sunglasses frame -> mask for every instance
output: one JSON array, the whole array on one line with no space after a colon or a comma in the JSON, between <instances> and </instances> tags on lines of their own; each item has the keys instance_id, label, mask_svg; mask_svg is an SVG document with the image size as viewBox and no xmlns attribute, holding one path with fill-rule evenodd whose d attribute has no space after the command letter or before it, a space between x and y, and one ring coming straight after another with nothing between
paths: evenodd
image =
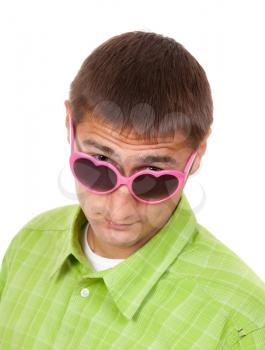
<instances>
[{"instance_id":1,"label":"sunglasses frame","mask_svg":"<svg viewBox=\"0 0 265 350\"><path fill-rule=\"evenodd\" d=\"M113 192L123 184L127 186L130 192L134 198L143 203L148 204L157 204L165 201L169 199L177 193L184 188L185 184L194 161L197 154L197 150L193 151L188 159L183 172L174 169L172 170L169 169L156 171L147 169L139 171L128 177L127 176L123 176L115 166L105 161L98 160L87 154L79 151L74 151L74 144L75 140L74 133L73 120L70 112L69 118L70 124L70 144L71 152L69 160L70 167L73 175L83 188L90 192L101 195L107 194ZM74 165L75 161L82 158L89 160L97 166L106 166L112 170L116 174L117 178L117 183L114 188L105 192L94 190L83 184L79 179L76 174L74 169ZM160 200L154 201L147 201L139 197L133 192L132 185L135 178L143 174L147 175L151 175L155 177L159 177L163 175L171 175L177 178L179 183L175 191L168 196Z\"/></svg>"}]
</instances>

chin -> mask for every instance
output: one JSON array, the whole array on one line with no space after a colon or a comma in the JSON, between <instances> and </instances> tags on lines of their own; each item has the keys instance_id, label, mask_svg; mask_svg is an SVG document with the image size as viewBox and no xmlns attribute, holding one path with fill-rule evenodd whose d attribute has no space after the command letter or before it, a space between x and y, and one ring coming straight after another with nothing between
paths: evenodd
<instances>
[{"instance_id":1,"label":"chin","mask_svg":"<svg viewBox=\"0 0 265 350\"><path fill-rule=\"evenodd\" d=\"M109 244L117 246L120 246L129 247L135 244L139 239L139 238L136 233L134 236L133 232L129 232L128 230L123 231L121 230L116 230L108 228L105 228L104 237L104 241ZM100 237L97 238L100 239Z\"/></svg>"}]
</instances>

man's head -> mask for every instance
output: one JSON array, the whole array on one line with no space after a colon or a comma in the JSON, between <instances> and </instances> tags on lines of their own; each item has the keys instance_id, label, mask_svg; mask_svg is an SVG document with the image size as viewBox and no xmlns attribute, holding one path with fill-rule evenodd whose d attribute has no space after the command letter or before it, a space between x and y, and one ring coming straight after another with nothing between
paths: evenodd
<instances>
[{"instance_id":1,"label":"man's head","mask_svg":"<svg viewBox=\"0 0 265 350\"><path fill-rule=\"evenodd\" d=\"M139 168L136 161L140 156L149 155L171 156L176 164L175 169L182 171L191 153L197 148L198 152L190 172L192 175L198 168L202 157L206 150L206 143L211 130L213 108L210 87L203 69L195 59L183 46L171 39L154 33L138 32L130 32L113 37L98 47L85 60L71 85L69 101L65 101L67 115L66 120L69 141L69 116L71 111L75 132L75 150L92 155L99 160L105 160L116 166L123 176L129 176L138 171L146 168L165 169L173 169L172 164L160 163L150 163ZM181 191L165 202L157 204L145 204L137 201L130 193L127 187L123 185L113 192L106 195L98 195L87 191L75 180L77 193L82 209L90 224L89 229L90 243L99 255L114 258L125 258L137 250L156 234L166 223L175 209L181 196ZM131 224L123 230L116 230L108 226L107 219L120 223ZM85 140L91 140L114 151L112 155L90 144Z\"/></svg>"}]
</instances>

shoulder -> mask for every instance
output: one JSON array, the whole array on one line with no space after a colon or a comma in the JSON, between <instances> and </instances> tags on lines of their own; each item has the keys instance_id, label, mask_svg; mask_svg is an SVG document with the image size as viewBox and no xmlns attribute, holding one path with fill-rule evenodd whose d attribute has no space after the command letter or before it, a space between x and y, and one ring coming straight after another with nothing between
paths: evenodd
<instances>
[{"instance_id":1,"label":"shoulder","mask_svg":"<svg viewBox=\"0 0 265 350\"><path fill-rule=\"evenodd\" d=\"M218 239L208 230L200 224L197 224L198 233L188 250L186 257L190 256L190 259L194 259L195 264L203 269L200 271L202 272L201 277L228 288L235 288L239 291L244 291L248 285L253 287L255 286L263 292L265 291L265 284L257 274L249 267L245 261L231 249Z\"/></svg>"},{"instance_id":2,"label":"shoulder","mask_svg":"<svg viewBox=\"0 0 265 350\"><path fill-rule=\"evenodd\" d=\"M22 228L22 229L55 230L63 230L67 229L71 225L75 215L77 211L80 207L77 203L73 205L69 205L57 207L44 211L36 215L29 220Z\"/></svg>"},{"instance_id":3,"label":"shoulder","mask_svg":"<svg viewBox=\"0 0 265 350\"><path fill-rule=\"evenodd\" d=\"M265 283L239 256L223 243L204 227L197 223L196 230L196 234L190 244L186 247L176 263L172 268L174 269L174 274L192 283L207 297L214 301L217 309L222 310L228 315L229 322L234 330L242 328L243 336L248 334L265 326ZM237 335L232 332L231 336L237 339Z\"/></svg>"},{"instance_id":4,"label":"shoulder","mask_svg":"<svg viewBox=\"0 0 265 350\"><path fill-rule=\"evenodd\" d=\"M44 239L46 240L47 238L51 239L55 238L56 234L60 232L64 232L69 229L72 224L75 217L80 210L79 204L75 204L73 205L69 205L57 207L41 212L34 216L24 224L14 236L11 240L7 250L5 254L7 256L6 259L11 259L17 251L26 247L29 249L32 245L32 248L38 240L40 243Z\"/></svg>"}]
</instances>

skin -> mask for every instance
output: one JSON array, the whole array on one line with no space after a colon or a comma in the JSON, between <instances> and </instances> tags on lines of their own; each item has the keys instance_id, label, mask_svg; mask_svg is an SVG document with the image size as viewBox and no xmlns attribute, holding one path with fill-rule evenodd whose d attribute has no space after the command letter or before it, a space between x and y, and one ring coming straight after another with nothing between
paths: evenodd
<instances>
[{"instance_id":1,"label":"skin","mask_svg":"<svg viewBox=\"0 0 265 350\"><path fill-rule=\"evenodd\" d=\"M75 186L78 199L81 207L89 223L87 235L88 244L95 253L103 257L114 259L125 259L139 249L151 239L167 222L177 206L181 196L181 192L176 194L168 200L164 202L156 204L147 204L137 201L130 193L126 185L122 185L115 191L106 195L98 195L87 191L75 180ZM126 136L122 135L115 129L109 125L89 120L89 116L83 120L86 120L77 126L76 135L78 142L75 142L75 150L85 152L91 155L103 155L109 158L106 159L116 166L124 176L130 176L135 172L134 167L134 159L138 156L145 154L152 154L171 155L177 160L179 165L178 170L183 171L186 163L193 149L182 146L185 139L181 134L176 134L174 138L170 140L160 139L158 143L150 143L149 141L137 139L133 132ZM108 146L115 150L120 156L120 160L112 159L107 155L92 146L85 146L81 142L91 136L100 143ZM195 173L200 165L201 159L206 150L207 140L211 132L209 128L209 132L200 146L189 176ZM125 230L116 230L109 227L106 219L121 223L132 223ZM69 115L71 108L69 101L65 100L66 114L65 124L67 129L67 138L69 144L70 142ZM170 167L162 164L151 164L149 165L162 169L170 169ZM102 157L97 159L102 160L107 160Z\"/></svg>"}]
</instances>

